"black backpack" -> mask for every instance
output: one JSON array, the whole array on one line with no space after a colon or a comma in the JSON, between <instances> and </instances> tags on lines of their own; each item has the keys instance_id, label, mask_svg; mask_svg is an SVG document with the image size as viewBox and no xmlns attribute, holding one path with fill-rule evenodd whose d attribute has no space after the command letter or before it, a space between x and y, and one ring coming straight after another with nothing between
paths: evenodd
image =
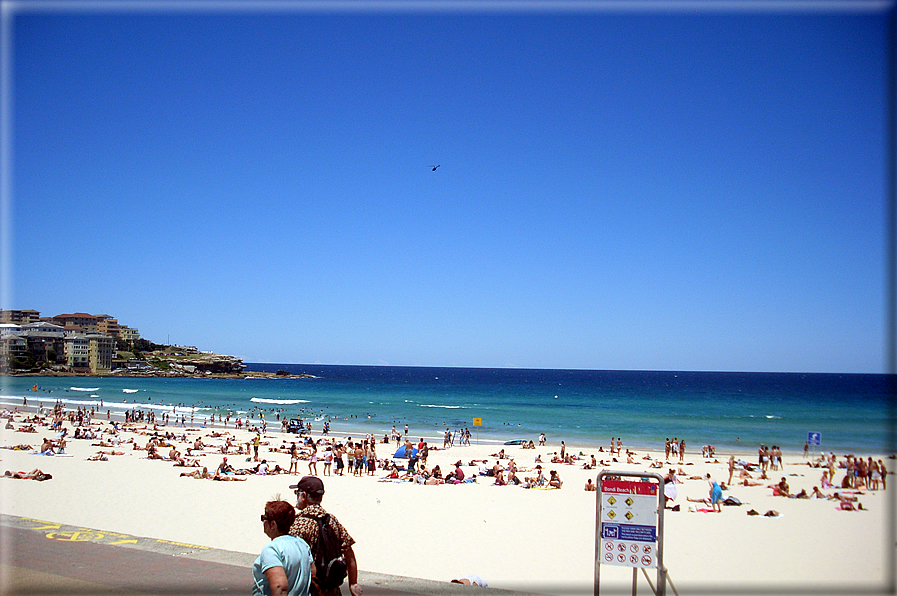
<instances>
[{"instance_id":1,"label":"black backpack","mask_svg":"<svg viewBox=\"0 0 897 596\"><path fill-rule=\"evenodd\" d=\"M310 516L303 516L309 519L316 519L319 528L318 537L314 559L318 585L323 589L331 589L341 586L347 575L347 564L341 548L341 542L330 524L330 514L326 515L320 518L314 518Z\"/></svg>"}]
</instances>

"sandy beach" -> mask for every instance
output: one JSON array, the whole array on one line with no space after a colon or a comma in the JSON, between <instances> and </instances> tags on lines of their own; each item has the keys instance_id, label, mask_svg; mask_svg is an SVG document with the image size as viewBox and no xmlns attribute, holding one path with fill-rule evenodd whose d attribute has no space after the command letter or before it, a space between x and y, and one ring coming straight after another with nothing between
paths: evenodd
<instances>
[{"instance_id":1,"label":"sandy beach","mask_svg":"<svg viewBox=\"0 0 897 596\"><path fill-rule=\"evenodd\" d=\"M564 482L561 490L535 490L514 486L495 486L491 477L478 477L475 483L431 486L381 480L385 473L378 469L373 476L323 476L323 461L316 464L327 488L323 505L343 522L353 537L360 570L444 581L471 573L485 578L491 587L550 594L593 593L597 495L582 488L602 470L665 472L671 467L683 470L675 502L680 511L665 510L664 563L679 594L791 593L796 591L885 592L892 587L895 560L895 461L886 454L855 454L882 460L889 469L888 489L856 494L863 511L840 511L835 500L775 497L770 486L785 476L793 494L820 485L821 469L810 467L802 454L785 453L783 468L755 487L736 484L723 493L741 500L742 506L724 506L721 513L700 512L706 505L687 500L708 497L707 472L718 482L727 481L729 452L703 458L699 447L686 454L683 463L651 469L650 463L665 459L662 445L655 451L638 450L628 464L625 453L614 463L606 451L567 444L566 452L585 456L571 464L549 462L561 444L552 442L532 450L514 446L503 447L520 468L533 470L537 454L545 470L556 470ZM75 428L64 422L69 430L65 456L48 456L0 448L0 468L27 472L37 468L53 477L45 481L0 478L0 513L256 554L267 541L257 518L266 501L278 496L294 502L289 486L299 478L287 475L247 475L244 482L220 482L179 476L197 469L176 467L169 461L146 459L146 454L124 441L106 461L90 461L86 458L114 448L93 446L97 439L71 439ZM254 434L230 428L159 428L179 435L173 443L183 454L198 436L208 447L193 455L212 472L222 461L220 432L245 446ZM478 471L470 462L485 459L493 466L497 447L474 444L430 451L428 468L437 464L447 473L459 459L468 477ZM28 444L39 450L42 439L57 436L46 426L37 426L37 433L21 433L23 414L16 414L11 429L0 430L0 447ZM632 568L601 566L602 593L631 593ZM259 456L287 470L291 456L269 450L297 437L268 431ZM153 431L139 424L121 431L120 438L144 447ZM378 458L391 458L397 443L377 444ZM245 455L229 454L228 461L238 468L253 465ZM581 466L593 455L609 464L590 471ZM329 436L342 442L347 437L336 421ZM756 463L757 454L746 450L735 457ZM112 426L96 417L92 428L102 430ZM639 574L639 592L650 593L644 578ZM308 474L308 461L299 461L299 475ZM839 486L845 470L836 470L835 483ZM768 511L779 511L777 518L762 515ZM823 489L825 496L844 491ZM700 437L689 438L693 445L700 445ZM746 515L751 508L761 515Z\"/></svg>"}]
</instances>

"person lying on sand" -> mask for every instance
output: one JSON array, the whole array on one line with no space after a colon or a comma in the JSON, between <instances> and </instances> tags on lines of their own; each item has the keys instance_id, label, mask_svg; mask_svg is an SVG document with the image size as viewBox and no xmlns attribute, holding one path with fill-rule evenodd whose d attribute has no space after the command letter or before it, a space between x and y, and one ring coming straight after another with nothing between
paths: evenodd
<instances>
[{"instance_id":1,"label":"person lying on sand","mask_svg":"<svg viewBox=\"0 0 897 596\"><path fill-rule=\"evenodd\" d=\"M22 472L24 471L14 472L8 470L4 473L4 477L18 479L25 479L41 481L53 478L50 474L43 473L40 469L35 469L30 472Z\"/></svg>"},{"instance_id":2,"label":"person lying on sand","mask_svg":"<svg viewBox=\"0 0 897 596\"><path fill-rule=\"evenodd\" d=\"M209 479L213 477L209 472L207 467L203 467L202 471L198 470L191 472L183 472L179 475L182 477L191 477L197 479Z\"/></svg>"},{"instance_id":3,"label":"person lying on sand","mask_svg":"<svg viewBox=\"0 0 897 596\"><path fill-rule=\"evenodd\" d=\"M532 486L540 486L545 484L545 479L540 465L535 466L536 476L532 477L525 477L525 486L528 488Z\"/></svg>"}]
</instances>

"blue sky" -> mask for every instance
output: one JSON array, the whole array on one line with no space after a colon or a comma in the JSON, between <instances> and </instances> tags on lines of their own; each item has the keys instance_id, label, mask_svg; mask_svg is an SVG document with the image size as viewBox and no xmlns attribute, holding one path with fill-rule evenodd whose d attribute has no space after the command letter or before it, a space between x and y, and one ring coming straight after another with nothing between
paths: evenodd
<instances>
[{"instance_id":1,"label":"blue sky","mask_svg":"<svg viewBox=\"0 0 897 596\"><path fill-rule=\"evenodd\" d=\"M78 311L111 314L152 341L185 344L263 362L610 369L884 372L886 287L885 42L886 3L856 4L858 10L726 10L719 4L683 4L666 11L580 4L569 10L547 10L545 4L435 11L423 4L371 5L377 10L320 10L297 4L272 12L211 3L208 10L151 9L40 10L25 2L12 15L12 172L5 308L34 308L47 315Z\"/></svg>"}]
</instances>

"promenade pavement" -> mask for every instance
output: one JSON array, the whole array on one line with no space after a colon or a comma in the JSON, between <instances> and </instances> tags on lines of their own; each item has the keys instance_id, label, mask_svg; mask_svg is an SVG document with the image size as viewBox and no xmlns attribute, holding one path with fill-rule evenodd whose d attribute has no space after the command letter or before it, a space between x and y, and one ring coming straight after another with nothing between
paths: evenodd
<instances>
[{"instance_id":1,"label":"promenade pavement","mask_svg":"<svg viewBox=\"0 0 897 596\"><path fill-rule=\"evenodd\" d=\"M252 594L251 567L257 555L160 540L0 514L0 594L34 596L51 594L136 596L180 594L202 596L216 594ZM446 595L468 593L471 588L454 584L364 572L359 572L359 579L366 596ZM508 594L513 593L490 588L489 592ZM349 594L348 585L343 585L343 594Z\"/></svg>"}]
</instances>

